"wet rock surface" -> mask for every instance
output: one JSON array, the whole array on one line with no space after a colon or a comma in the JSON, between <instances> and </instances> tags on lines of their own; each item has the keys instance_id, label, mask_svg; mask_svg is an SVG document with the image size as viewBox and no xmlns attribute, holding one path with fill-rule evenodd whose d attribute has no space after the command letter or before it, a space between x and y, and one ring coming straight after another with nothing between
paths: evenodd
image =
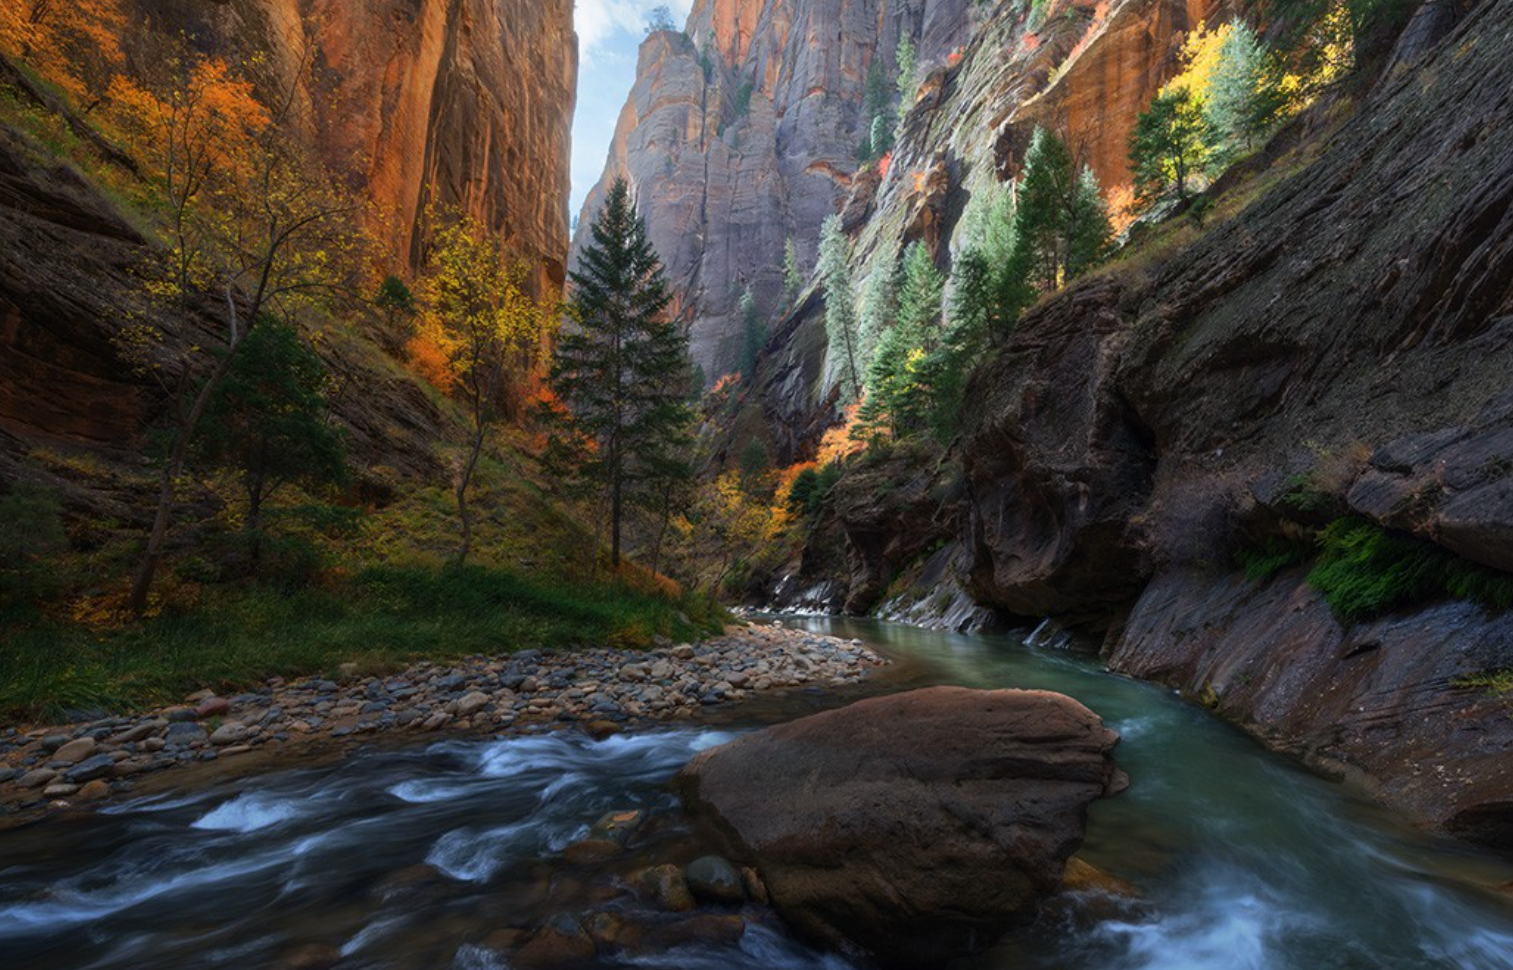
<instances>
[{"instance_id":1,"label":"wet rock surface","mask_svg":"<svg viewBox=\"0 0 1513 970\"><path fill-rule=\"evenodd\" d=\"M1119 736L1080 703L1052 692L936 687L866 701L763 730L696 756L674 782L688 809L726 842L733 856L754 865L777 911L801 934L826 947L867 952L887 965L922 965L977 949L1032 912L1038 903L1061 885L1065 863L1082 841L1089 802L1120 790L1127 782L1111 757Z\"/></svg>"},{"instance_id":2,"label":"wet rock surface","mask_svg":"<svg viewBox=\"0 0 1513 970\"><path fill-rule=\"evenodd\" d=\"M288 681L276 678L260 689L225 698L201 690L179 706L135 716L106 717L76 725L0 730L0 817L18 818L49 807L48 799L68 799L85 783L105 782L113 793L131 791L135 776L273 749L357 744L400 733L465 732L489 735L544 731L576 724L601 737L643 724L695 718L738 702L811 684L834 688L857 683L887 660L859 643L772 626L754 626L698 643L670 644L643 651L602 649L552 652L529 650L497 657L473 657L453 665L424 663L398 673L363 678L351 667L340 680L317 677ZM594 839L604 844L578 850L585 858L612 855L624 841L623 828L639 820L606 818ZM98 785L89 791L93 801L105 797Z\"/></svg>"},{"instance_id":3,"label":"wet rock surface","mask_svg":"<svg viewBox=\"0 0 1513 970\"><path fill-rule=\"evenodd\" d=\"M1113 670L1170 685L1281 748L1324 770L1354 778L1421 819L1460 836L1506 849L1513 845L1513 722L1507 700L1473 684L1475 676L1505 668L1513 654L1513 623L1472 604L1450 603L1408 615L1343 627L1297 569L1262 587L1241 575L1219 576L1180 571L1158 577L1144 593L1107 660Z\"/></svg>"}]
</instances>

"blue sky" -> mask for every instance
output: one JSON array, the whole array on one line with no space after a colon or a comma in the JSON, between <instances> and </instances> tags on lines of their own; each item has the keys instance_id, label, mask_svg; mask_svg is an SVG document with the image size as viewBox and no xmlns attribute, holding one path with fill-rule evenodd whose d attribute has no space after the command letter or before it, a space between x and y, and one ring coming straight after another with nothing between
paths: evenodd
<instances>
[{"instance_id":1,"label":"blue sky","mask_svg":"<svg viewBox=\"0 0 1513 970\"><path fill-rule=\"evenodd\" d=\"M569 214L577 217L585 196L602 173L617 119L634 81L638 47L644 37L649 11L660 5L669 6L678 25L685 23L692 0L575 0L575 25L579 40L580 67L571 162L572 190Z\"/></svg>"}]
</instances>

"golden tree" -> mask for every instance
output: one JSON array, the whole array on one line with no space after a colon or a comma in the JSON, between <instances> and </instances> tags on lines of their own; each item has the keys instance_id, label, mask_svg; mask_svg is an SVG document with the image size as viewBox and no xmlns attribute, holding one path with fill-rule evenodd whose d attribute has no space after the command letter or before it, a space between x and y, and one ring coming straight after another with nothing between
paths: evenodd
<instances>
[{"instance_id":1,"label":"golden tree","mask_svg":"<svg viewBox=\"0 0 1513 970\"><path fill-rule=\"evenodd\" d=\"M412 352L425 347L436 382L460 398L468 411L470 427L469 448L458 476L455 492L462 533L457 562L465 561L471 549L473 530L467 495L492 423L501 414L517 414L524 391L542 372L546 337L555 315L551 305L535 301L526 291L527 267L504 251L498 240L475 219L455 214L445 220L434 238L422 287L423 310Z\"/></svg>"},{"instance_id":2,"label":"golden tree","mask_svg":"<svg viewBox=\"0 0 1513 970\"><path fill-rule=\"evenodd\" d=\"M138 85L120 78L112 85L116 104L166 203L165 245L153 250L141 270L151 308L144 322L122 329L122 347L169 391L174 421L168 454L162 465L156 513L128 605L136 614L144 611L170 528L177 484L184 474L190 446L206 410L229 371L244 337L267 315L294 321L306 310L354 287L365 270L365 241L358 227L361 205L294 136L297 80L269 106L221 61L183 53L163 59L156 84ZM224 308L220 346L188 348L170 359L159 350L167 344L160 319L200 306L207 295ZM307 54L296 79L309 67Z\"/></svg>"}]
</instances>

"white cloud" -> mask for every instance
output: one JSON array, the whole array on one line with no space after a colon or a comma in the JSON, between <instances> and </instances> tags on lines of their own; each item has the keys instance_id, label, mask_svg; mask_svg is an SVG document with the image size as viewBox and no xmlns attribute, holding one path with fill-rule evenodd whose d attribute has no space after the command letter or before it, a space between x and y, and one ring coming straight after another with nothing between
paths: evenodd
<instances>
[{"instance_id":1,"label":"white cloud","mask_svg":"<svg viewBox=\"0 0 1513 970\"><path fill-rule=\"evenodd\" d=\"M693 0L576 0L575 13L575 25L580 44L580 56L588 56L623 32L637 39L644 33L650 11L664 4L671 9L675 21L681 24L685 21Z\"/></svg>"}]
</instances>

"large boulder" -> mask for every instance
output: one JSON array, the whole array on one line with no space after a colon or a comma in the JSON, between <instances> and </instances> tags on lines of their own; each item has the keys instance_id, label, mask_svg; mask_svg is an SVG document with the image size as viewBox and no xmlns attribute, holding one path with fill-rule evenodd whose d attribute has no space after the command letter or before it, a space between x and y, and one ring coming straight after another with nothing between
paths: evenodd
<instances>
[{"instance_id":1,"label":"large boulder","mask_svg":"<svg viewBox=\"0 0 1513 970\"><path fill-rule=\"evenodd\" d=\"M873 699L770 728L700 754L677 776L676 787L692 814L712 827L728 855L757 866L777 909L797 932L826 947L865 952L891 966L933 962L986 945L1061 884L1065 864L1084 839L1087 804L1125 786L1111 753L1119 738L1095 714L1071 698L1049 692L938 687Z\"/></svg>"}]
</instances>

